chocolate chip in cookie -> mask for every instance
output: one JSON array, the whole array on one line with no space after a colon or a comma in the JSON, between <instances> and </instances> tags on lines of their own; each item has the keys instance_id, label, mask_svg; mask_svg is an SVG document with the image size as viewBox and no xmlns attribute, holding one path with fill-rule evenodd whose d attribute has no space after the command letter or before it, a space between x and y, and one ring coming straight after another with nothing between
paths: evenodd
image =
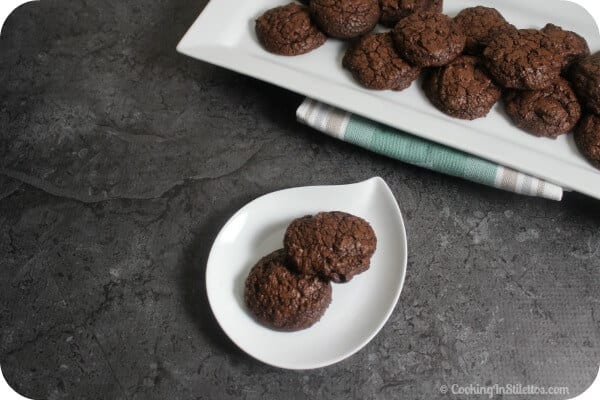
<instances>
[{"instance_id":1,"label":"chocolate chip in cookie","mask_svg":"<svg viewBox=\"0 0 600 400\"><path fill-rule=\"evenodd\" d=\"M346 282L352 279L355 275L366 271L370 266L370 259L376 248L376 236L370 224L362 218L343 212L337 211L333 212L321 212L314 216L308 216L294 220L287 229L284 238L284 247L288 255L300 273L310 275L317 275L335 282Z\"/></svg>"},{"instance_id":2,"label":"chocolate chip in cookie","mask_svg":"<svg viewBox=\"0 0 600 400\"><path fill-rule=\"evenodd\" d=\"M308 328L318 321L326 311L332 299L332 291L331 284L315 276L302 275L290 269L289 261L284 250L280 249L264 257L253 267L246 280L244 295L245 302L252 315L261 323L271 328L286 331L294 331Z\"/></svg>"},{"instance_id":3,"label":"chocolate chip in cookie","mask_svg":"<svg viewBox=\"0 0 600 400\"><path fill-rule=\"evenodd\" d=\"M390 33L371 33L363 37L352 45L347 50L343 59L343 66L350 71L355 79L363 86L369 89L380 90L392 89L393 90L402 90L410 86L413 81L419 76L420 68L412 66L402 59L395 50L392 38Z\"/></svg>"},{"instance_id":4,"label":"chocolate chip in cookie","mask_svg":"<svg viewBox=\"0 0 600 400\"><path fill-rule=\"evenodd\" d=\"M501 90L479 65L479 61L476 57L463 55L454 60L448 65L434 69L425 79L423 84L426 95L435 106L443 112L453 117L471 120L486 116L492 107L499 99L501 95Z\"/></svg>"},{"instance_id":5,"label":"chocolate chip in cookie","mask_svg":"<svg viewBox=\"0 0 600 400\"><path fill-rule=\"evenodd\" d=\"M416 13L400 20L393 30L393 36L396 48L400 55L410 63L417 66L424 67L441 66L447 64L459 55L464 49L466 38L460 27L450 17L439 13L426 12L422 13Z\"/></svg>"},{"instance_id":6,"label":"chocolate chip in cookie","mask_svg":"<svg viewBox=\"0 0 600 400\"><path fill-rule=\"evenodd\" d=\"M307 8L295 3L290 3L288 5L277 7L267 11L262 16L257 19L255 29L258 39L265 49L272 53L288 56L293 56L303 54L311 51L323 45L328 38L322 33L312 21Z\"/></svg>"},{"instance_id":7,"label":"chocolate chip in cookie","mask_svg":"<svg viewBox=\"0 0 600 400\"><path fill-rule=\"evenodd\" d=\"M311 0L309 7L314 19L321 29L329 36L342 39L348 39L361 36L372 31L376 25L380 15L380 11L378 0Z\"/></svg>"},{"instance_id":8,"label":"chocolate chip in cookie","mask_svg":"<svg viewBox=\"0 0 600 400\"><path fill-rule=\"evenodd\" d=\"M443 0L378 0L381 8L380 24L389 27L394 27L399 20L417 12L423 12L427 11L441 13L443 9Z\"/></svg>"},{"instance_id":9,"label":"chocolate chip in cookie","mask_svg":"<svg viewBox=\"0 0 600 400\"><path fill-rule=\"evenodd\" d=\"M534 135L553 138L571 131L581 117L581 107L575 94L566 80L559 78L546 89L534 91L522 91L512 90L507 93L505 100L505 109L512 121L520 128Z\"/></svg>"}]
</instances>

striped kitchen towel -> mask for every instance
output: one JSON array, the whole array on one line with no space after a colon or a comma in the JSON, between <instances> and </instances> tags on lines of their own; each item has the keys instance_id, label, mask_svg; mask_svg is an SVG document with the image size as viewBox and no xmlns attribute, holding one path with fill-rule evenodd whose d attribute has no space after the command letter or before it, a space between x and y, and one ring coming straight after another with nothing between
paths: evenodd
<instances>
[{"instance_id":1,"label":"striped kitchen towel","mask_svg":"<svg viewBox=\"0 0 600 400\"><path fill-rule=\"evenodd\" d=\"M296 111L298 121L336 138L404 162L505 190L531 196L536 196L559 201L562 199L563 189L558 186L472 155L412 135L307 98Z\"/></svg>"}]
</instances>

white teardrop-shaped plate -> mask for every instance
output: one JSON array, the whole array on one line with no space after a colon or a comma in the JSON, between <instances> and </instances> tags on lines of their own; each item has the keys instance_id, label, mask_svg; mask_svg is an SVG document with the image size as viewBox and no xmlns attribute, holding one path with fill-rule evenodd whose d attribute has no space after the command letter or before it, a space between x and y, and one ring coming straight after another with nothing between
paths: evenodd
<instances>
[{"instance_id":1,"label":"white teardrop-shaped plate","mask_svg":"<svg viewBox=\"0 0 600 400\"><path fill-rule=\"evenodd\" d=\"M238 211L224 226L215 240L209 256L206 272L207 294L212 311L225 333L243 350L260 361L278 367L292 369L308 369L326 366L345 359L365 346L381 329L393 311L399 297L405 277L407 261L407 245L406 232L399 207L391 191L383 179L376 177L359 183L336 186L317 186L293 188L270 193L254 200ZM344 284L333 284L333 299L324 316L310 328L296 332L280 332L264 327L254 320L244 304L243 295L245 280L252 266L263 256L281 247L286 227L293 219L318 212L335 210L344 211L366 219L372 226L377 236L377 249L372 258L370 269Z\"/></svg>"}]
</instances>

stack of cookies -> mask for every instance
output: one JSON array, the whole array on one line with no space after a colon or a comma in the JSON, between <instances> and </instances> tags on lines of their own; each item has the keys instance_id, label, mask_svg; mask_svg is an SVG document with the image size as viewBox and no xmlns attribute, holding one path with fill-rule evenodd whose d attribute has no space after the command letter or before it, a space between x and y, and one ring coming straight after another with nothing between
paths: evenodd
<instances>
[{"instance_id":1,"label":"stack of cookies","mask_svg":"<svg viewBox=\"0 0 600 400\"><path fill-rule=\"evenodd\" d=\"M486 116L497 101L503 98L506 113L516 126L531 134L552 139L574 130L577 147L596 167L600 168L600 53L592 56L585 39L575 33L549 23L542 29L519 29L512 25L494 8L479 6L463 9L454 19L442 14L443 0L305 0L307 7L294 3L269 10L256 21L256 32L259 40L268 51L283 55L297 55L306 53L324 44L328 37L351 41L341 63L363 87L375 90L405 90L424 72L423 87L425 94L435 107L452 117L470 120ZM383 33L372 32L378 23L393 30Z\"/></svg>"},{"instance_id":2,"label":"stack of cookies","mask_svg":"<svg viewBox=\"0 0 600 400\"><path fill-rule=\"evenodd\" d=\"M277 330L294 331L310 327L322 317L332 300L332 282L343 283L350 281L355 276L370 268L370 260L376 248L376 236L370 224L362 218L343 212L335 211L321 213L296 219L288 226L283 240L284 248L275 251L259 260L250 272L246 280L244 296L246 305L255 318L264 325Z\"/></svg>"}]
</instances>

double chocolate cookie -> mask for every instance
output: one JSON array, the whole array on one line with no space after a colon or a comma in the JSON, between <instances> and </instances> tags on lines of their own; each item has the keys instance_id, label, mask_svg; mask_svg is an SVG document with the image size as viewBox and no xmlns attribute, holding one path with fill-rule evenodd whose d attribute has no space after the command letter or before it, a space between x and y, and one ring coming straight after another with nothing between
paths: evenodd
<instances>
[{"instance_id":1,"label":"double chocolate cookie","mask_svg":"<svg viewBox=\"0 0 600 400\"><path fill-rule=\"evenodd\" d=\"M486 66L491 76L504 87L525 90L539 90L549 87L559 77L563 63L563 58L553 50L547 35L540 31L531 29L523 30L509 30L503 31L490 40L483 52L483 58Z\"/></svg>"},{"instance_id":2,"label":"double chocolate cookie","mask_svg":"<svg viewBox=\"0 0 600 400\"><path fill-rule=\"evenodd\" d=\"M593 55L582 58L576 61L568 73L568 77L574 90L582 101L584 106L596 114L600 114L600 52Z\"/></svg>"},{"instance_id":3,"label":"double chocolate cookie","mask_svg":"<svg viewBox=\"0 0 600 400\"><path fill-rule=\"evenodd\" d=\"M266 12L257 19L255 29L258 39L266 50L272 53L288 56L293 56L303 54L321 46L327 39L324 33L322 33L312 21L307 8L295 3L290 4L274 8Z\"/></svg>"},{"instance_id":4,"label":"double chocolate cookie","mask_svg":"<svg viewBox=\"0 0 600 400\"><path fill-rule=\"evenodd\" d=\"M423 84L425 93L432 103L443 112L453 117L471 120L486 116L492 107L499 99L501 95L501 90L491 79L480 66L477 58L472 56L460 56L449 64L434 70L426 77Z\"/></svg>"},{"instance_id":5,"label":"double chocolate cookie","mask_svg":"<svg viewBox=\"0 0 600 400\"><path fill-rule=\"evenodd\" d=\"M309 7L315 21L326 34L332 37L343 39L347 39L357 37L365 34L373 30L379 19L380 11L378 0L311 0Z\"/></svg>"},{"instance_id":6,"label":"double chocolate cookie","mask_svg":"<svg viewBox=\"0 0 600 400\"><path fill-rule=\"evenodd\" d=\"M416 13L400 20L393 30L393 36L396 48L400 55L410 63L417 66L424 67L439 66L447 64L459 55L464 49L466 38L460 27L449 17L443 14L426 12L424 13Z\"/></svg>"},{"instance_id":7,"label":"double chocolate cookie","mask_svg":"<svg viewBox=\"0 0 600 400\"><path fill-rule=\"evenodd\" d=\"M385 26L390 27L394 27L399 20L417 12L425 12L427 11L441 13L443 9L443 0L379 0L381 10L380 23Z\"/></svg>"},{"instance_id":8,"label":"double chocolate cookie","mask_svg":"<svg viewBox=\"0 0 600 400\"><path fill-rule=\"evenodd\" d=\"M347 51L343 59L343 66L350 71L355 79L363 86L370 89L379 90L384 90L388 89L397 90L402 90L410 86L413 81L417 79L421 68L411 66L399 56L395 50L392 38L390 33L372 33L363 37L351 46Z\"/></svg>"},{"instance_id":9,"label":"double chocolate cookie","mask_svg":"<svg viewBox=\"0 0 600 400\"><path fill-rule=\"evenodd\" d=\"M555 52L561 56L563 68L567 67L578 58L586 56L590 54L590 50L586 40L575 32L564 30L559 26L549 23L541 31L549 37L551 46L553 46Z\"/></svg>"},{"instance_id":10,"label":"double chocolate cookie","mask_svg":"<svg viewBox=\"0 0 600 400\"><path fill-rule=\"evenodd\" d=\"M580 151L596 168L600 168L600 117L591 114L583 117L580 122L575 131L575 141L577 146Z\"/></svg>"},{"instance_id":11,"label":"double chocolate cookie","mask_svg":"<svg viewBox=\"0 0 600 400\"><path fill-rule=\"evenodd\" d=\"M581 117L581 108L576 96L566 80L559 78L546 89L535 91L519 91L513 90L508 93L505 100L506 112L514 123L520 128L537 136L553 138L571 131Z\"/></svg>"},{"instance_id":12,"label":"double chocolate cookie","mask_svg":"<svg viewBox=\"0 0 600 400\"><path fill-rule=\"evenodd\" d=\"M338 283L349 281L355 275L367 270L370 265L370 259L376 248L376 239L374 231L368 222L360 218L344 212L323 212L313 216L308 216L294 220L287 229L284 238L284 246L288 255L300 273L320 276Z\"/></svg>"},{"instance_id":13,"label":"double chocolate cookie","mask_svg":"<svg viewBox=\"0 0 600 400\"><path fill-rule=\"evenodd\" d=\"M504 30L517 30L514 26L508 23L502 15L494 8L479 6L464 9L453 19L461 28L467 37L465 49L465 53L475 55L480 55L486 45L493 36Z\"/></svg>"},{"instance_id":14,"label":"double chocolate cookie","mask_svg":"<svg viewBox=\"0 0 600 400\"><path fill-rule=\"evenodd\" d=\"M320 319L330 304L332 297L332 291L331 284L315 276L301 275L291 270L284 250L280 249L260 259L250 272L245 284L244 298L247 306L257 320L267 326L277 330L294 331L310 327Z\"/></svg>"}]
</instances>

